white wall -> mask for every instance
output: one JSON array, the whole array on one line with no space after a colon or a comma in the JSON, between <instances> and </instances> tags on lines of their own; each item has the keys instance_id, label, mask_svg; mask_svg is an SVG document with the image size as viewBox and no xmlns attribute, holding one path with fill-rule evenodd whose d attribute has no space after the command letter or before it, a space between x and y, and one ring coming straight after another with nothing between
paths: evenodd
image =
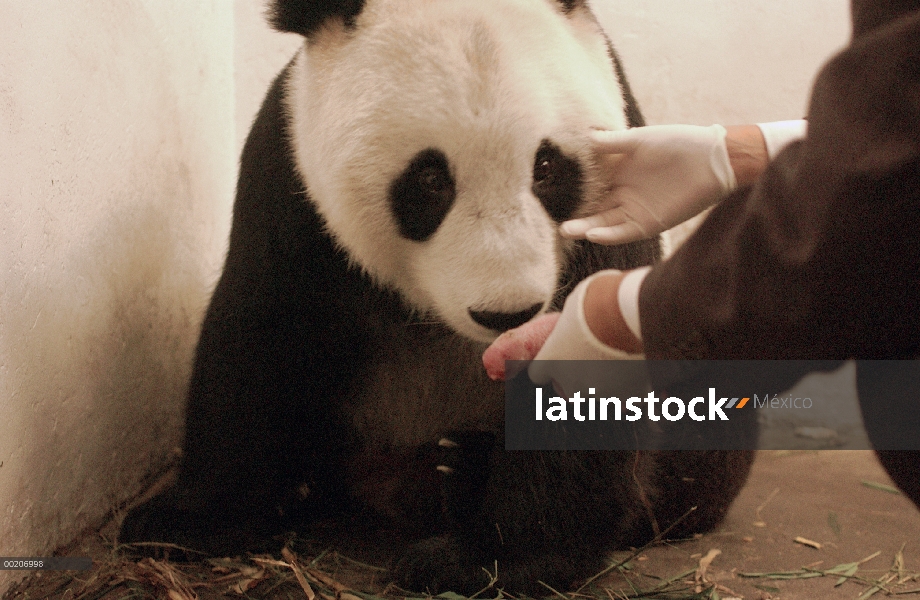
<instances>
[{"instance_id":1,"label":"white wall","mask_svg":"<svg viewBox=\"0 0 920 600\"><path fill-rule=\"evenodd\" d=\"M0 555L45 555L89 525L98 525L105 513L138 490L143 476L163 464L180 439L183 392L201 313L223 257L234 178L232 48L232 5L224 0L0 1ZM13 573L0 571L0 592Z\"/></svg>"},{"instance_id":2,"label":"white wall","mask_svg":"<svg viewBox=\"0 0 920 600\"><path fill-rule=\"evenodd\" d=\"M236 136L238 149L241 150L250 127L257 113L267 89L277 74L289 61L303 42L303 38L295 34L277 32L269 27L264 17L266 0L234 0L235 14L235 39L234 50L236 117Z\"/></svg>"},{"instance_id":3,"label":"white wall","mask_svg":"<svg viewBox=\"0 0 920 600\"><path fill-rule=\"evenodd\" d=\"M850 32L849 0L773 0L769 2L752 2L745 0L644 0L638 3L619 0L591 0L591 5L621 55L631 84L649 124L682 123L705 125L716 123L727 125L800 118L805 115L811 86L820 66L847 41Z\"/></svg>"},{"instance_id":4,"label":"white wall","mask_svg":"<svg viewBox=\"0 0 920 600\"><path fill-rule=\"evenodd\" d=\"M116 1L0 0L0 555L41 555L64 543L139 489L141 478L166 462L181 436L183 390L199 322L224 252L238 150L267 86L300 43L298 37L270 32L261 19L262 0L122 0ZM847 0L780 0L757 4L745 0L647 1L593 0L595 8L622 55L634 90L650 123L740 123L802 116L816 69L848 37ZM0 593L8 576L0 571Z\"/></svg>"}]
</instances>

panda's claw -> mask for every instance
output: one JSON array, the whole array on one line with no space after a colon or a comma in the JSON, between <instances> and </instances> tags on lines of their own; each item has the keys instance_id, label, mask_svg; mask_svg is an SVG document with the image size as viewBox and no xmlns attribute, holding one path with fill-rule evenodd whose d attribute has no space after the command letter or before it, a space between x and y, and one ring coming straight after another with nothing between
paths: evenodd
<instances>
[{"instance_id":1,"label":"panda's claw","mask_svg":"<svg viewBox=\"0 0 920 600\"><path fill-rule=\"evenodd\" d=\"M446 474L461 472L465 474L481 473L488 469L488 458L495 446L495 437L493 433L477 431L469 431L465 432L452 432L439 440L437 444L440 450L440 458L437 463L437 469Z\"/></svg>"}]
</instances>

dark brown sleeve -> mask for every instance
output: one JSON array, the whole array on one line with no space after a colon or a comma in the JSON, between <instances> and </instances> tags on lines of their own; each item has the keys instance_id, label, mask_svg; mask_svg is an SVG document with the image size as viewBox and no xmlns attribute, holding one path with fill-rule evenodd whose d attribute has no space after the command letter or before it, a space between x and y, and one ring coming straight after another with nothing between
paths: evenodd
<instances>
[{"instance_id":1,"label":"dark brown sleeve","mask_svg":"<svg viewBox=\"0 0 920 600\"><path fill-rule=\"evenodd\" d=\"M725 199L677 253L649 274L640 291L640 314L644 342L648 358L782 359L905 358L917 356L920 339L920 11L914 10L856 36L850 46L827 65L817 79L808 114L809 128L806 140L792 144L777 157L754 187L739 190ZM870 22L869 2L854 2L854 17Z\"/></svg>"}]
</instances>

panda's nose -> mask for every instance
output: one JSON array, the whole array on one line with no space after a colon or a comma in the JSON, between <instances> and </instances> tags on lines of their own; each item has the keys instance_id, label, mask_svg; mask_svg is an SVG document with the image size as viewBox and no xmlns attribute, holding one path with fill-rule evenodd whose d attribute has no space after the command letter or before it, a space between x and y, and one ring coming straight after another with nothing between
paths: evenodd
<instances>
[{"instance_id":1,"label":"panda's nose","mask_svg":"<svg viewBox=\"0 0 920 600\"><path fill-rule=\"evenodd\" d=\"M514 328L523 324L539 313L543 306L541 302L524 310L517 312L476 311L472 310L468 311L472 319L477 323L489 329L500 331L505 331Z\"/></svg>"}]
</instances>

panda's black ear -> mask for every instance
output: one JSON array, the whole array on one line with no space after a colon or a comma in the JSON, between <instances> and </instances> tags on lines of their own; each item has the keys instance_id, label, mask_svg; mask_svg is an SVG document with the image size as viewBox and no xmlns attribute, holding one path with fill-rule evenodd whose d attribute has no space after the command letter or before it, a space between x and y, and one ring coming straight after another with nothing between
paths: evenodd
<instances>
[{"instance_id":1,"label":"panda's black ear","mask_svg":"<svg viewBox=\"0 0 920 600\"><path fill-rule=\"evenodd\" d=\"M567 14L580 7L586 6L587 3L586 0L557 0L560 5L561 5L563 12Z\"/></svg>"},{"instance_id":2,"label":"panda's black ear","mask_svg":"<svg viewBox=\"0 0 920 600\"><path fill-rule=\"evenodd\" d=\"M272 0L269 5L267 14L269 22L274 28L280 31L297 33L307 37L316 31L323 23L332 18L341 18L348 27L353 26L355 18L360 14L364 7L366 0Z\"/></svg>"}]
</instances>

